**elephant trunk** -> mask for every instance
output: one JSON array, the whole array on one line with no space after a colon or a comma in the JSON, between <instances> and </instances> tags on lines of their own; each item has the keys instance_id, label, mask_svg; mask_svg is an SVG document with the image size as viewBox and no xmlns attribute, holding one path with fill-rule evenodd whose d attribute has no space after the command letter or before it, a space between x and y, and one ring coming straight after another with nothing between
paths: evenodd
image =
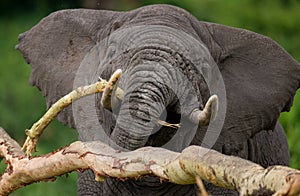
<instances>
[{"instance_id":1,"label":"elephant trunk","mask_svg":"<svg viewBox=\"0 0 300 196\"><path fill-rule=\"evenodd\" d=\"M136 66L124 76L125 80L124 98L121 106L115 127L111 134L111 139L120 147L130 150L136 149L145 145L154 128L157 124L157 121L167 106L171 104L174 99L169 87L173 86L172 81L165 75L163 71L157 72L153 71L153 69L157 69L158 64L152 63L144 63ZM160 69L164 69L162 66Z\"/></svg>"}]
</instances>

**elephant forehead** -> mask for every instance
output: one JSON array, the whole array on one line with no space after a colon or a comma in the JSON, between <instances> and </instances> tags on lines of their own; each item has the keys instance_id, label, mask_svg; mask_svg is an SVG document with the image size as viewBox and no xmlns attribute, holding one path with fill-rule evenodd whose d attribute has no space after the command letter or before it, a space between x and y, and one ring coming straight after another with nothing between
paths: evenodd
<instances>
[{"instance_id":1,"label":"elephant forehead","mask_svg":"<svg viewBox=\"0 0 300 196\"><path fill-rule=\"evenodd\" d=\"M112 30L118 29L118 28L126 26L145 25L162 25L170 27L177 29L180 29L185 32L193 35L197 38L197 34L194 30L191 24L191 20L196 20L196 18L186 11L180 8L174 6L168 5L150 5L133 10L128 12L124 12L114 19L112 27Z\"/></svg>"},{"instance_id":2,"label":"elephant forehead","mask_svg":"<svg viewBox=\"0 0 300 196\"><path fill-rule=\"evenodd\" d=\"M169 53L164 57L167 61L172 58L181 57L174 60L173 65L184 58L184 61L189 61L197 70L197 72L203 74L206 80L212 79L211 78L209 71L212 67L216 66L214 61L205 45L200 41L180 30L161 25L139 25L128 28L126 27L115 31L105 40L103 40L97 44L94 48L99 54L94 61L100 64L98 72L101 72L105 69L111 69L120 61L121 65L116 65L123 67L128 61L132 62L132 58L139 58L148 53L148 57L151 53L153 59L157 56L162 56L163 53ZM105 66L110 63L112 65Z\"/></svg>"},{"instance_id":3,"label":"elephant forehead","mask_svg":"<svg viewBox=\"0 0 300 196\"><path fill-rule=\"evenodd\" d=\"M165 25L143 25L125 26L113 32L104 43L100 43L112 48L117 53L125 50L147 45L154 45L167 46L171 48L180 53L183 53L185 56L195 60L197 57L194 55L196 54L202 58L210 56L210 54L206 46L202 42L201 40L197 39L189 34L180 29L172 28Z\"/></svg>"}]
</instances>

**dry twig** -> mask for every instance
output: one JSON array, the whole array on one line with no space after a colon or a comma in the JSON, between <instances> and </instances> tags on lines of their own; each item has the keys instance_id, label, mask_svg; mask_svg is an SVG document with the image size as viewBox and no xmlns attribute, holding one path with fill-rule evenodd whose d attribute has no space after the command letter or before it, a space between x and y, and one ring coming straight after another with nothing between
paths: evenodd
<instances>
[{"instance_id":1,"label":"dry twig","mask_svg":"<svg viewBox=\"0 0 300 196\"><path fill-rule=\"evenodd\" d=\"M201 194L199 195L204 196L209 196L209 195L206 190L204 185L200 177L198 176L196 176L196 182Z\"/></svg>"}]
</instances>

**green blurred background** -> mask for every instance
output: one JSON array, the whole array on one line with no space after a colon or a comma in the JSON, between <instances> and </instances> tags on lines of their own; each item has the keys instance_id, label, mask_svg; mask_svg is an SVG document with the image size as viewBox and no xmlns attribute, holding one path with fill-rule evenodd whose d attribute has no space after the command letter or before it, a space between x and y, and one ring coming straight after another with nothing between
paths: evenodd
<instances>
[{"instance_id":1,"label":"green blurred background","mask_svg":"<svg viewBox=\"0 0 300 196\"><path fill-rule=\"evenodd\" d=\"M25 137L24 130L32 125L45 111L45 101L41 94L37 89L30 86L28 82L30 72L30 68L25 62L18 51L17 52L14 48L17 43L18 35L34 26L40 20L51 12L62 9L83 7L88 8L122 10L127 10L146 5L158 3L163 3L176 5L189 11L200 20L208 21L251 30L268 36L272 38L285 48L299 63L300 61L300 0L185 0L187 1L178 0L88 0L1 0L0 5L0 126L6 129L8 133L21 144L24 142ZM283 113L280 119L286 131L288 137L291 154L291 167L300 169L300 145L296 144L300 141L300 92L298 91L294 101L294 105L289 113ZM56 182L40 183L36 183L16 191L11 195L76 195L76 173L72 173L67 177L65 176L57 178ZM75 131L61 125L59 122L55 121L47 129L42 136L37 147L38 151L36 154L42 154L47 153L64 146L76 140L77 136ZM4 163L0 163L3 171Z\"/></svg>"}]
</instances>

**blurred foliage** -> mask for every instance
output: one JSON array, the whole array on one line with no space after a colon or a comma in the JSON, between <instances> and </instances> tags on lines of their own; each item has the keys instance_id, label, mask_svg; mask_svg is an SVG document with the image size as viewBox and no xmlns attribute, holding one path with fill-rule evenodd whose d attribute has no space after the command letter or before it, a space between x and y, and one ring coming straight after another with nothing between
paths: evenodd
<instances>
[{"instance_id":1,"label":"blurred foliage","mask_svg":"<svg viewBox=\"0 0 300 196\"><path fill-rule=\"evenodd\" d=\"M30 68L25 62L19 53L13 48L17 43L17 38L19 34L29 29L33 26L42 18L53 11L61 9L81 7L98 8L105 8L117 10L127 10L146 5L157 3L163 3L175 5L187 10L200 20L208 21L251 30L258 33L266 35L272 38L285 48L299 63L300 61L300 0L245 0L241 1L237 0L189 0L185 1L179 0L71 0L13 0L2 0L0 3L0 126L4 127L21 145L25 138L24 130L29 127L44 113L46 108L44 99L39 91L29 85L28 81L30 73ZM300 145L298 144L300 140L300 92L299 90L294 100L294 104L290 112L282 114L280 120L284 127L288 137L291 154L291 166L300 169ZM37 183L21 189L11 195L57 195L76 194L76 174L72 173L69 178L61 177L53 183ZM40 140L38 147L39 152L36 154L43 154L52 151L76 140L76 132L66 127L55 121L45 131Z\"/></svg>"},{"instance_id":2,"label":"blurred foliage","mask_svg":"<svg viewBox=\"0 0 300 196\"><path fill-rule=\"evenodd\" d=\"M50 0L1 0L0 3L0 16L3 17L8 17L12 15L17 15L24 14L26 15L30 13L40 13L40 15L43 15L48 13L54 11L61 9L72 8L80 7L82 1L78 0L54 0L56 1ZM41 17L36 17L39 18Z\"/></svg>"}]
</instances>

